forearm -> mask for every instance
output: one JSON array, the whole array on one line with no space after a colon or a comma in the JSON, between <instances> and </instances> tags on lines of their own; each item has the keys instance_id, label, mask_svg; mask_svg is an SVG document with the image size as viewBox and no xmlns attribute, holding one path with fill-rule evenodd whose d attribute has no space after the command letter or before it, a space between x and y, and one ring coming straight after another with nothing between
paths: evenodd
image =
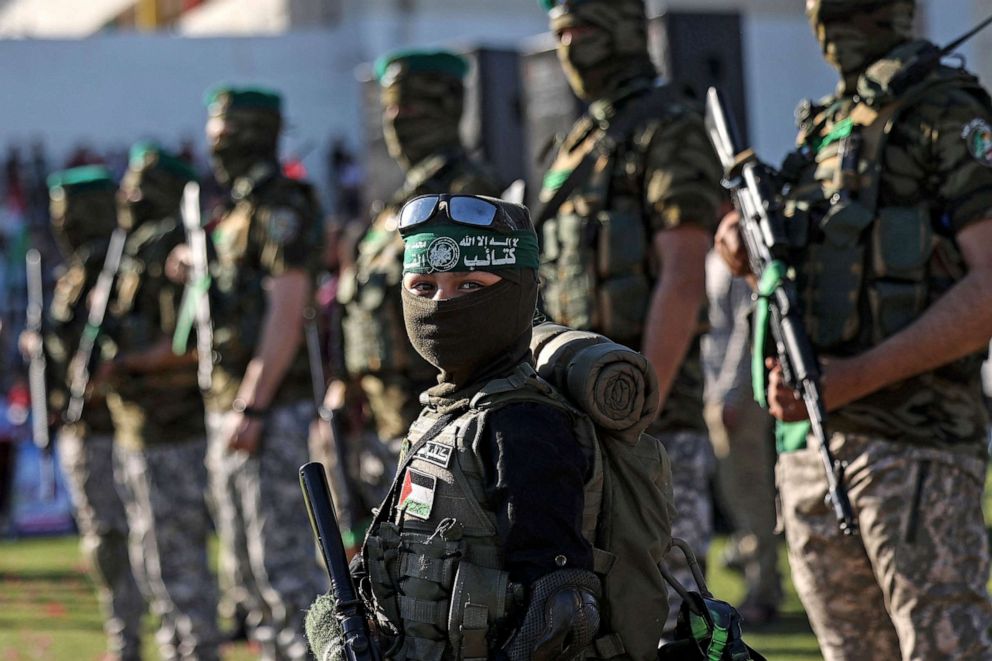
<instances>
[{"instance_id":1,"label":"forearm","mask_svg":"<svg viewBox=\"0 0 992 661\"><path fill-rule=\"evenodd\" d=\"M700 311L705 296L704 283L702 277L694 277L689 272L668 276L664 274L657 284L651 298L646 318L642 351L656 372L659 384L660 408L663 408L678 371L687 353L697 328Z\"/></svg>"},{"instance_id":2,"label":"forearm","mask_svg":"<svg viewBox=\"0 0 992 661\"><path fill-rule=\"evenodd\" d=\"M265 408L270 404L296 355L303 337L303 313L305 304L310 294L310 286L307 277L303 272L294 271L276 278L266 293L266 308L261 335L253 357L247 367L237 396L253 408Z\"/></svg>"},{"instance_id":3,"label":"forearm","mask_svg":"<svg viewBox=\"0 0 992 661\"><path fill-rule=\"evenodd\" d=\"M856 385L847 392L831 394L829 381L824 385L828 407L834 408L916 375L922 374L987 347L992 333L992 270L972 271L954 286L910 326L850 362L858 373L848 380Z\"/></svg>"}]
</instances>

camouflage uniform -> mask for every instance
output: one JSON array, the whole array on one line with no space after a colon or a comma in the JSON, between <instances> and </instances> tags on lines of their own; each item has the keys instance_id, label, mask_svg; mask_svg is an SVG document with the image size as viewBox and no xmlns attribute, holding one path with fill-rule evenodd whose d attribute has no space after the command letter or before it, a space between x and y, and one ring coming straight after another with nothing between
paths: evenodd
<instances>
[{"instance_id":1,"label":"camouflage uniform","mask_svg":"<svg viewBox=\"0 0 992 661\"><path fill-rule=\"evenodd\" d=\"M992 215L992 103L973 77L961 70L943 66L911 67L932 45L910 39L913 2L892 1L857 12L849 0L822 0L808 4L808 12L827 55L845 77L836 95L800 108L799 150L788 158L782 172L793 188L785 203L791 235L798 248L799 284L811 337L820 355L857 356L908 326L962 277L966 269L954 235ZM828 430L837 459L849 463L844 477L862 536L843 537L824 502L825 482L814 448L796 448L784 437L777 471L786 533L796 585L827 659L992 658L992 610L986 589L990 556L980 503L986 465L985 432L989 420L982 401L979 368L982 356L973 355L875 392L830 414Z\"/></svg>"},{"instance_id":2,"label":"camouflage uniform","mask_svg":"<svg viewBox=\"0 0 992 661\"><path fill-rule=\"evenodd\" d=\"M553 31L573 26L596 26L595 36L580 40L582 51L560 44L559 55L574 90L590 104L588 114L579 119L561 143L542 190L542 258L543 300L548 317L563 325L597 332L634 349L642 347L645 317L660 268L653 256L654 234L690 224L712 232L720 199L720 168L705 133L699 111L671 89L654 87L655 70L647 54L645 12L641 0L562 2L551 10ZM663 442L672 461L677 515L671 534L688 542L703 561L712 531L712 507L709 485L715 464L703 416L703 388L699 336L705 328L703 308L699 328L672 385L664 408L648 432ZM555 210L546 207L589 153L600 151L586 180L580 181ZM611 124L631 124L610 150L603 152L603 139ZM680 553L668 556L679 582L694 584ZM670 625L674 623L681 599L671 591Z\"/></svg>"},{"instance_id":3,"label":"camouflage uniform","mask_svg":"<svg viewBox=\"0 0 992 661\"><path fill-rule=\"evenodd\" d=\"M245 582L254 637L262 643L265 659L305 659L307 652L301 624L305 607L322 586L305 510L300 499L297 471L308 460L307 437L314 410L306 352L300 346L265 413L260 447L252 454L230 450L226 444L237 392L260 339L266 313L265 280L298 269L313 277L321 239L318 207L309 184L283 177L276 160L276 144L281 124L280 97L268 91L220 88L209 99L211 122L221 121L223 128L212 137L214 168L219 180L232 186L229 204L212 235L217 258L211 265L211 308L214 356L211 387L207 397L208 468L218 531L227 566Z\"/></svg>"},{"instance_id":4,"label":"camouflage uniform","mask_svg":"<svg viewBox=\"0 0 992 661\"><path fill-rule=\"evenodd\" d=\"M464 88L462 80L467 71L467 62L452 53L411 51L384 56L377 63L377 74L382 88L381 99L384 110L384 129L390 153L406 171L405 183L376 215L359 245L355 265L343 272L337 298L344 307L343 324L345 365L350 376L357 379L368 402L375 430L382 442L392 447L402 437L421 410L417 395L435 383L436 371L413 350L405 333L400 302L403 244L396 230L398 209L408 200L419 195L435 193L459 193L498 195L501 189L487 168L469 157L460 142L458 128L464 105Z\"/></svg>"},{"instance_id":5,"label":"camouflage uniform","mask_svg":"<svg viewBox=\"0 0 992 661\"><path fill-rule=\"evenodd\" d=\"M140 620L144 610L144 603L129 562L127 544L128 530L124 507L115 482L115 469L113 453L113 428L110 415L101 395L97 394L86 403L79 422L61 427L57 440L59 459L67 478L81 540L81 548L96 584L110 651L125 660L138 659L140 654ZM114 184L104 168L86 167L55 174L49 180L53 223L57 240L68 261L65 273L58 279L45 327L45 344L51 409L62 413L68 402L68 368L86 324L87 314L86 301L103 265L108 238L115 224Z\"/></svg>"},{"instance_id":6,"label":"camouflage uniform","mask_svg":"<svg viewBox=\"0 0 992 661\"><path fill-rule=\"evenodd\" d=\"M161 621L157 638L163 659L218 659L217 602L216 583L208 567L207 542L210 526L205 500L207 481L205 462L206 436L202 399L197 386L195 364L188 360L176 365L129 371L124 360L169 341L175 328L181 289L166 279L162 268L170 251L186 239L178 214L183 185L196 176L185 164L153 144L139 143L132 148L130 164L121 187L123 202L120 218L129 232L117 280L116 297L111 303L108 324L118 360L123 364L111 382L108 403L115 422L117 453L129 497L127 506L132 558L146 573L148 590Z\"/></svg>"}]
</instances>

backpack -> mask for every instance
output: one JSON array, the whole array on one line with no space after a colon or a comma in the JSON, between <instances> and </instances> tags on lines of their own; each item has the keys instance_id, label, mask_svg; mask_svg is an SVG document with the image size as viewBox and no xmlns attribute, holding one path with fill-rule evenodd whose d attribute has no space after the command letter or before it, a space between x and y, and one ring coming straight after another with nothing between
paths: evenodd
<instances>
[{"instance_id":1,"label":"backpack","mask_svg":"<svg viewBox=\"0 0 992 661\"><path fill-rule=\"evenodd\" d=\"M671 543L671 523L675 514L670 464L662 444L644 432L658 412L658 388L655 373L644 356L595 333L573 330L549 323L535 326L531 345L538 375L551 384L565 399L592 422L602 457L602 500L594 522L584 522L583 530L592 531L590 541L594 549L594 567L603 588L601 635L583 656L589 659L626 659L637 661L655 658L667 615L667 586L659 566Z\"/></svg>"}]
</instances>

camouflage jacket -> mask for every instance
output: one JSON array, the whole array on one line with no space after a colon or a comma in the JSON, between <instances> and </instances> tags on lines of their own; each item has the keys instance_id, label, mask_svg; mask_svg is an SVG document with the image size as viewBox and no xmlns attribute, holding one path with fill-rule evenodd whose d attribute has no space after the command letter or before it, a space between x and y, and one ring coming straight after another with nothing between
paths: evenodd
<instances>
[{"instance_id":1,"label":"camouflage jacket","mask_svg":"<svg viewBox=\"0 0 992 661\"><path fill-rule=\"evenodd\" d=\"M215 361L207 407L212 410L227 410L233 402L245 371L260 341L266 310L265 280L293 269L304 269L314 281L322 239L320 209L309 184L287 178L266 165L235 182L228 208L214 230L212 238L217 257L211 265L211 308ZM273 404L285 403L313 397L305 346L301 345L277 392Z\"/></svg>"},{"instance_id":2,"label":"camouflage jacket","mask_svg":"<svg viewBox=\"0 0 992 661\"><path fill-rule=\"evenodd\" d=\"M437 371L414 351L406 335L400 293L404 244L397 230L397 214L404 203L414 197L426 194L461 193L499 196L502 190L488 169L467 156L463 151L429 157L410 170L403 185L376 215L358 247L358 254L354 267L342 274L337 299L344 307L342 326L346 369L352 375L374 374L407 377L418 382L433 381Z\"/></svg>"},{"instance_id":3,"label":"camouflage jacket","mask_svg":"<svg viewBox=\"0 0 992 661\"><path fill-rule=\"evenodd\" d=\"M163 272L167 256L175 246L186 241L182 224L174 216L154 221L146 221L133 230L126 242L113 298L108 309L108 334L117 356L140 352L170 338L175 328L183 288L171 282ZM197 385L195 362L150 373L121 374L109 384L108 402L114 421L117 441L130 448L139 448L145 445L192 440L205 436L203 402Z\"/></svg>"},{"instance_id":4,"label":"camouflage jacket","mask_svg":"<svg viewBox=\"0 0 992 661\"><path fill-rule=\"evenodd\" d=\"M644 318L660 271L652 246L655 233L693 223L712 233L721 197L721 169L704 130L699 110L672 93L654 116L639 123L610 155L597 161L587 181L579 183L555 213L539 230L543 242L541 275L546 313L556 322L575 328L597 332L638 350L642 348ZM595 150L611 121L623 114L626 105L649 90L645 80L615 100L594 102L588 114L578 120L562 143L545 178L540 200L547 202L590 151ZM652 431L706 430L702 412L703 383L699 340L705 329L705 306L701 306L699 327L671 389L666 405Z\"/></svg>"},{"instance_id":5,"label":"camouflage jacket","mask_svg":"<svg viewBox=\"0 0 992 661\"><path fill-rule=\"evenodd\" d=\"M73 358L86 325L88 315L87 298L98 278L103 265L106 248L106 241L91 242L74 253L67 264L66 270L57 280L52 301L44 325L44 346L46 354L46 369L50 408L59 413L64 413L69 400L69 364ZM77 425L93 433L108 434L114 432L111 418L102 392L96 392L94 396L83 408L81 420Z\"/></svg>"},{"instance_id":6,"label":"camouflage jacket","mask_svg":"<svg viewBox=\"0 0 992 661\"><path fill-rule=\"evenodd\" d=\"M869 68L858 83L858 95L838 95L800 106L798 150L787 158L782 173L790 185L785 202L806 324L820 355L854 356L867 350L911 324L965 274L966 267L954 237L973 222L992 217L992 105L975 78L961 70L940 66L922 77L903 79L901 73L927 43L913 42L901 46ZM831 414L831 430L866 434L916 444L944 446L982 452L988 422L980 384L980 356L971 356L880 390Z\"/></svg>"}]
</instances>

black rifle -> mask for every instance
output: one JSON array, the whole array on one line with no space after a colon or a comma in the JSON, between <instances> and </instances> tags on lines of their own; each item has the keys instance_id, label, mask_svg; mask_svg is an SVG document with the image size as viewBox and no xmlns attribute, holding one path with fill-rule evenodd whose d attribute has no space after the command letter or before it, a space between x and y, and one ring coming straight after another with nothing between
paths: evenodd
<instances>
[{"instance_id":1,"label":"black rifle","mask_svg":"<svg viewBox=\"0 0 992 661\"><path fill-rule=\"evenodd\" d=\"M104 321L113 285L119 269L127 235L125 229L117 228L111 235L104 263L95 285L91 291L87 322L70 365L69 385L70 399L64 417L67 423L76 423L81 418L86 390L90 380L90 373L97 339Z\"/></svg>"},{"instance_id":2,"label":"black rifle","mask_svg":"<svg viewBox=\"0 0 992 661\"><path fill-rule=\"evenodd\" d=\"M331 589L335 604L334 613L342 628L345 658L351 661L379 661L381 655L371 635L364 606L358 595L349 567L339 527L335 517L324 466L318 462L312 462L300 467L300 482L315 539L324 560L331 583Z\"/></svg>"},{"instance_id":3,"label":"black rifle","mask_svg":"<svg viewBox=\"0 0 992 661\"><path fill-rule=\"evenodd\" d=\"M820 368L812 344L802 323L795 284L786 267L789 247L784 222L776 196L775 173L766 165L759 161L752 150L743 148L732 125L723 99L716 89L710 88L707 97L705 122L709 137L723 166L725 174L724 185L731 193L741 217L740 226L751 270L760 282L764 276L778 272L781 276L773 291L763 293L768 297L771 333L786 382L801 394L808 412L811 430L823 462L828 484L827 500L832 506L841 530L848 535L857 534L857 527L843 479L844 466L832 456L825 433L826 411L820 389Z\"/></svg>"}]
</instances>

